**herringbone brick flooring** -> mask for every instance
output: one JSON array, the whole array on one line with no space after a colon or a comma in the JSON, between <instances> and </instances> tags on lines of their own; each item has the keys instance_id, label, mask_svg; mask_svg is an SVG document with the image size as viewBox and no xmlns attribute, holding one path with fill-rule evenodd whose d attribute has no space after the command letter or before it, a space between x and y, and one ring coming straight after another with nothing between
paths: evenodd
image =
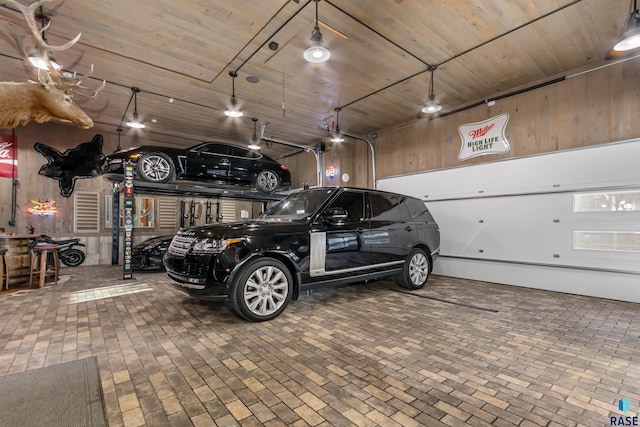
<instances>
[{"instance_id":1,"label":"herringbone brick flooring","mask_svg":"<svg viewBox=\"0 0 640 427\"><path fill-rule=\"evenodd\" d=\"M275 320L258 324L242 321L223 306L196 301L168 286L163 273L135 274L134 280L123 280L121 266L63 268L63 283L39 289L0 293L0 376L97 355L110 426L477 426L609 426L611 416L635 415L640 399L640 310L636 304L434 276L424 290L408 292L387 281L316 292L303 296ZM622 415L616 404L624 396L631 400L631 412Z\"/></svg>"}]
</instances>

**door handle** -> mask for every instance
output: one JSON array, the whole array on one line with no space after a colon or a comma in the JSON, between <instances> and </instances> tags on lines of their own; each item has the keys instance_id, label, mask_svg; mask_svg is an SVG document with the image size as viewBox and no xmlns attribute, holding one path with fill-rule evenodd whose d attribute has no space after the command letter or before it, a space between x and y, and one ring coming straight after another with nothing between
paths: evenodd
<instances>
[{"instance_id":1,"label":"door handle","mask_svg":"<svg viewBox=\"0 0 640 427\"><path fill-rule=\"evenodd\" d=\"M361 227L357 227L356 230L357 233L360 234L364 233L366 230L366 229Z\"/></svg>"},{"instance_id":2,"label":"door handle","mask_svg":"<svg viewBox=\"0 0 640 427\"><path fill-rule=\"evenodd\" d=\"M405 228L406 232L407 230L408 232L413 230L414 229L410 226L406 226Z\"/></svg>"}]
</instances>

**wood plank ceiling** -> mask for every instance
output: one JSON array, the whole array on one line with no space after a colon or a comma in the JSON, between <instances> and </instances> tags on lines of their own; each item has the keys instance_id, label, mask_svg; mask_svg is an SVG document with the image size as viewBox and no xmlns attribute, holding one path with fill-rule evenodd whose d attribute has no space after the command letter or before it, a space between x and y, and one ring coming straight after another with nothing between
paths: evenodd
<instances>
[{"instance_id":1,"label":"wood plank ceiling","mask_svg":"<svg viewBox=\"0 0 640 427\"><path fill-rule=\"evenodd\" d=\"M630 0L325 0L318 3L320 30L332 56L325 64L306 63L301 54L309 42L315 19L315 2L307 0L65 0L44 5L53 22L45 34L50 44L61 44L81 32L81 40L69 50L54 54L67 70L85 74L93 63L95 78L108 82L96 99L77 101L95 122L94 131L113 130L134 111L132 107L124 114L133 86L139 87L138 112L148 125L139 138L153 140L169 134L174 145L190 146L199 141L222 140L248 144L253 133L252 117L258 118L257 125L268 123L266 135L304 145L314 145L328 135L327 127L335 126L335 108L340 107L339 129L357 136L422 117L420 111L429 94L430 65L438 66L434 74L434 96L443 106L443 113L580 70L602 66L630 11ZM24 81L32 78L9 37L0 37L0 81ZM27 30L20 15L11 8L0 6L0 24L26 34ZM227 118L223 113L229 103L232 87L231 71L238 71L234 91L245 116L238 119ZM275 144L264 152L277 157L292 151L290 147ZM269 42L277 42L278 49L270 50Z\"/></svg>"}]
</instances>

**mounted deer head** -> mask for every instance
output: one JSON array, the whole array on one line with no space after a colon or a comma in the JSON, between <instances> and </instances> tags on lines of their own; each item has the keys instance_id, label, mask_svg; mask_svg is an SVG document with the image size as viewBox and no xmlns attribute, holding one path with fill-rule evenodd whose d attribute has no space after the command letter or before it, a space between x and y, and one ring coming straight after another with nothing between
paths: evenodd
<instances>
[{"instance_id":1,"label":"mounted deer head","mask_svg":"<svg viewBox=\"0 0 640 427\"><path fill-rule=\"evenodd\" d=\"M95 98L100 90L104 88L106 82L95 88L90 88L83 85L83 81L90 77L93 70L93 66L88 74L80 79L75 73L70 77L66 76L52 66L49 60L49 51L60 51L68 49L78 41L81 34L63 45L51 45L46 42L43 36L45 30L49 27L50 22L40 30L36 21L36 12L44 3L49 3L54 0L39 0L26 7L15 0L0 0L0 4L14 8L22 14L30 30L30 34L26 36L18 36L7 28L0 28L14 39L17 45L19 53L25 62L34 72L37 78L37 82L31 81L23 83L7 82L0 82L0 128L7 129L25 125L31 121L35 121L39 123L54 121L66 123L72 123L82 128L89 128L93 125L93 121L71 98L75 94L91 98ZM44 71L37 69L30 63L25 45L25 39L30 36L34 38L37 51L42 60L47 66L48 70Z\"/></svg>"}]
</instances>

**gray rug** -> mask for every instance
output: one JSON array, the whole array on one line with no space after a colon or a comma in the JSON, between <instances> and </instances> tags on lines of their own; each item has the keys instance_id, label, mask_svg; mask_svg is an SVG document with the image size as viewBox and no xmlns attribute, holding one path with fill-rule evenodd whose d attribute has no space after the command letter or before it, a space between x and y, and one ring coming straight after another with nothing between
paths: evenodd
<instances>
[{"instance_id":1,"label":"gray rug","mask_svg":"<svg viewBox=\"0 0 640 427\"><path fill-rule=\"evenodd\" d=\"M0 427L14 427L18 426L29 427L76 427L107 426L106 415L99 372L96 357L84 359L10 375L0 379Z\"/></svg>"}]
</instances>

